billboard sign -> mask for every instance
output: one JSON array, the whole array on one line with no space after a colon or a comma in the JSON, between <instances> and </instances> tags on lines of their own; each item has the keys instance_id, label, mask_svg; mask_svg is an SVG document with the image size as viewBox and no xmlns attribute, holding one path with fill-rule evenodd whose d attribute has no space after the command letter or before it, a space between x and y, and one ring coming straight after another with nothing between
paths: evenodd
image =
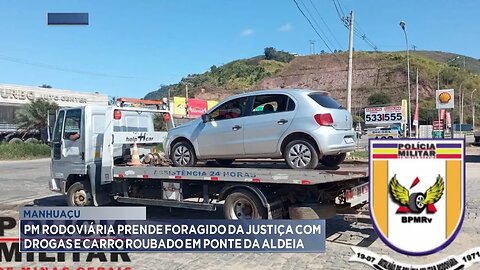
<instances>
[{"instance_id":1,"label":"billboard sign","mask_svg":"<svg viewBox=\"0 0 480 270\"><path fill-rule=\"evenodd\" d=\"M388 106L384 107L377 107L365 108L365 124L373 125L388 124L402 123L404 118L402 114L402 106Z\"/></svg>"},{"instance_id":2,"label":"billboard sign","mask_svg":"<svg viewBox=\"0 0 480 270\"><path fill-rule=\"evenodd\" d=\"M206 100L189 98L188 101L187 108L187 112L189 117L199 117L203 114L207 112L208 104Z\"/></svg>"}]
</instances>

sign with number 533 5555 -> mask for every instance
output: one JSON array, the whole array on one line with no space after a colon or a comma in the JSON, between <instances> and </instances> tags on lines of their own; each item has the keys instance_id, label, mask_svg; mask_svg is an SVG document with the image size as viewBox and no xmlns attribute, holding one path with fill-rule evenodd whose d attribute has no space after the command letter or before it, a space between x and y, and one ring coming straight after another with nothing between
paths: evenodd
<instances>
[{"instance_id":1,"label":"sign with number 533 5555","mask_svg":"<svg viewBox=\"0 0 480 270\"><path fill-rule=\"evenodd\" d=\"M365 108L365 124L374 124L372 125L381 124L387 124L402 123L402 106L388 106L386 107L375 107Z\"/></svg>"}]
</instances>

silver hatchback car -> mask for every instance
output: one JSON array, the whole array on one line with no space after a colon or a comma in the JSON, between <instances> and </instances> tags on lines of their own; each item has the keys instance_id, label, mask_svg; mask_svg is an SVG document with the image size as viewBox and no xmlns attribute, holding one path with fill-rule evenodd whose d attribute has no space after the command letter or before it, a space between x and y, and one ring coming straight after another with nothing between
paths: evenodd
<instances>
[{"instance_id":1,"label":"silver hatchback car","mask_svg":"<svg viewBox=\"0 0 480 270\"><path fill-rule=\"evenodd\" d=\"M232 96L220 102L201 117L170 130L165 140L164 147L166 153L177 167L194 166L198 160L215 159L220 165L225 166L231 164L235 159L250 158L284 158L289 167L296 169L311 169L316 168L319 162L326 166L333 167L338 165L344 161L346 153L355 150L356 140L355 132L352 127L352 115L325 92L302 89L277 89L251 92Z\"/></svg>"}]
</instances>

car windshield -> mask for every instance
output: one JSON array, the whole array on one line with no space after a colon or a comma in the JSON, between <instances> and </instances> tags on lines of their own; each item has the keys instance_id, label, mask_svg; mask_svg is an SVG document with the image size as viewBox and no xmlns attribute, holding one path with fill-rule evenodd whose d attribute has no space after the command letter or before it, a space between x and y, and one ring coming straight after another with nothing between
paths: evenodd
<instances>
[{"instance_id":1,"label":"car windshield","mask_svg":"<svg viewBox=\"0 0 480 270\"><path fill-rule=\"evenodd\" d=\"M336 109L344 109L341 105L337 103L334 99L329 96L328 94L320 92L313 92L315 93L310 93L308 96L318 103L320 105L323 107L327 108Z\"/></svg>"}]
</instances>

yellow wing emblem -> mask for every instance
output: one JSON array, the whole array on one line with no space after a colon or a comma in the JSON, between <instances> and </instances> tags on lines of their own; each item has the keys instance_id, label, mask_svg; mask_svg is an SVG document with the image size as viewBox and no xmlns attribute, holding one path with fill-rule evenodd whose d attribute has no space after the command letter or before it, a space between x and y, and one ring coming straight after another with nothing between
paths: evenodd
<instances>
[{"instance_id":1,"label":"yellow wing emblem","mask_svg":"<svg viewBox=\"0 0 480 270\"><path fill-rule=\"evenodd\" d=\"M426 205L436 203L442 197L444 189L444 183L443 178L439 175L438 174L435 184L429 188L427 190L425 194L425 198L422 202Z\"/></svg>"},{"instance_id":2,"label":"yellow wing emblem","mask_svg":"<svg viewBox=\"0 0 480 270\"><path fill-rule=\"evenodd\" d=\"M392 197L393 195L394 200L398 202L401 205L408 206L409 198L409 192L404 186L400 185L396 177L396 175L394 175L390 182L390 186L389 186Z\"/></svg>"}]
</instances>

